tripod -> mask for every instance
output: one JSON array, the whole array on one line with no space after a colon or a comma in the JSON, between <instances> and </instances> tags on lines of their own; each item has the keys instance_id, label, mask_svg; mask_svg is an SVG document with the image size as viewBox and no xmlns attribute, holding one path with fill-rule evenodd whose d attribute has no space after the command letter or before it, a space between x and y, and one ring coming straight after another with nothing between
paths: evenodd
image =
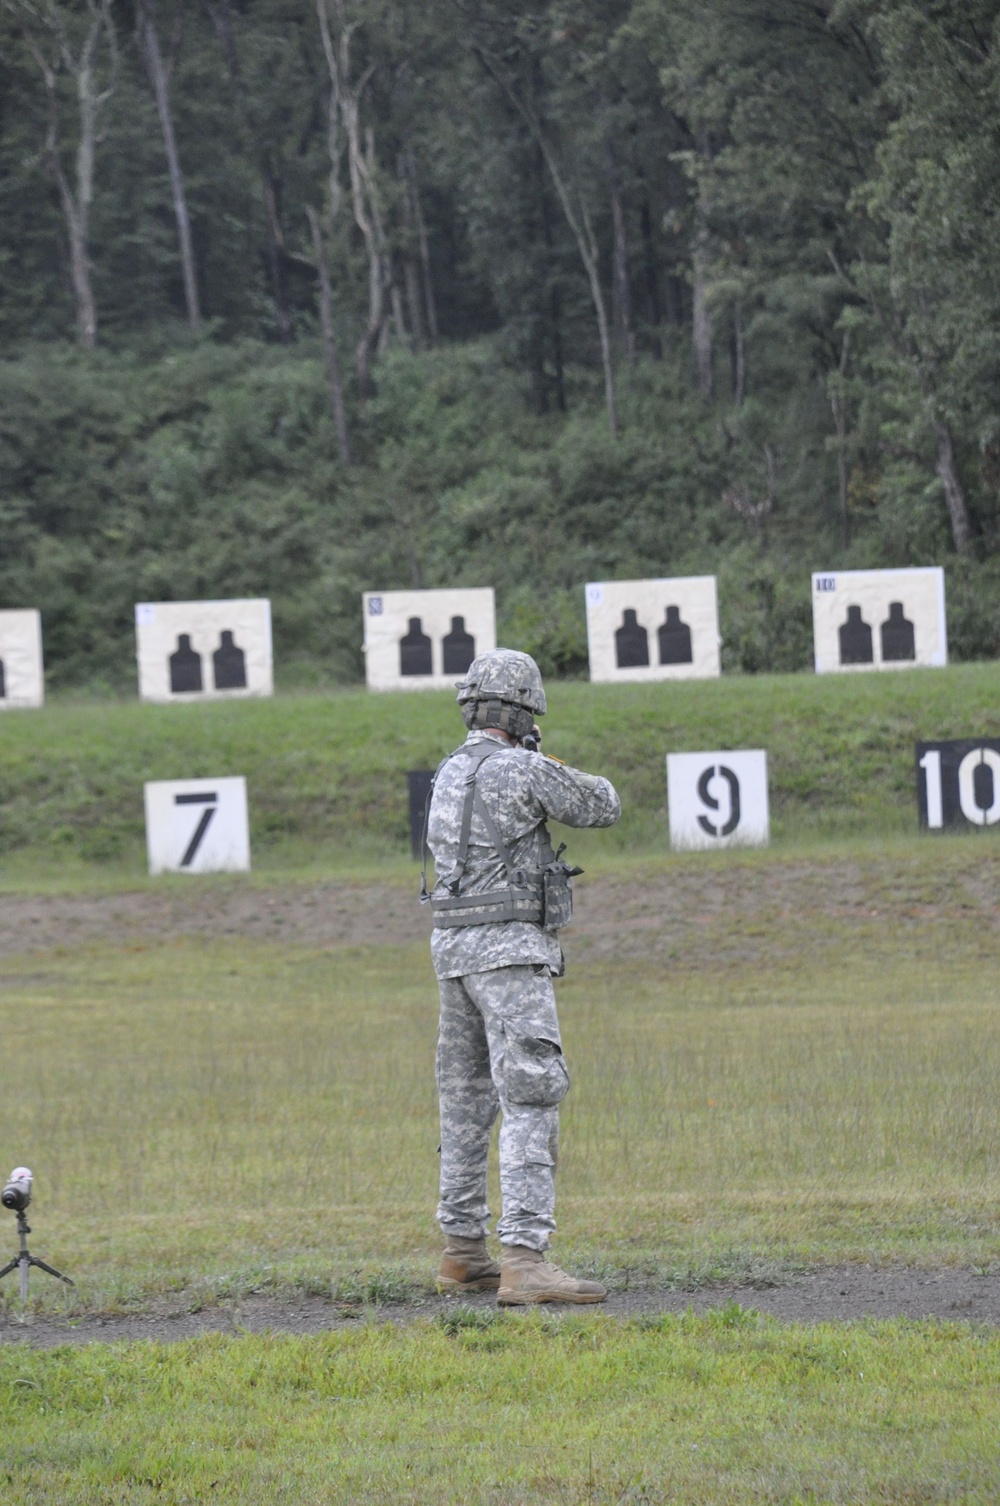
<instances>
[{"instance_id":1,"label":"tripod","mask_svg":"<svg viewBox=\"0 0 1000 1506\"><path fill-rule=\"evenodd\" d=\"M73 1281L42 1260L30 1254L27 1247L27 1236L31 1231L24 1210L20 1208L17 1212L18 1231L20 1239L20 1251L0 1271L0 1280L19 1266L20 1270L20 1296L22 1307L27 1304L29 1267L35 1266L72 1287Z\"/></svg>"}]
</instances>

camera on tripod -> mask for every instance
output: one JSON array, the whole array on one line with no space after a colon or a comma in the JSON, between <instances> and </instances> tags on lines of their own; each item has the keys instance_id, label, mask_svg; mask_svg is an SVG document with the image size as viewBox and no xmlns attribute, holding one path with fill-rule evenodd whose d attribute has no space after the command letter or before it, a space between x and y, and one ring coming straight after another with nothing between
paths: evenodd
<instances>
[{"instance_id":1,"label":"camera on tripod","mask_svg":"<svg viewBox=\"0 0 1000 1506\"><path fill-rule=\"evenodd\" d=\"M20 1251L0 1271L0 1279L19 1269L20 1295L22 1309L26 1306L28 1297L28 1279L30 1267L34 1266L72 1287L74 1282L50 1265L30 1253L27 1244L27 1236L31 1231L25 1212L31 1201L34 1176L29 1168L21 1166L14 1168L0 1194L0 1204L16 1214Z\"/></svg>"},{"instance_id":2,"label":"camera on tripod","mask_svg":"<svg viewBox=\"0 0 1000 1506\"><path fill-rule=\"evenodd\" d=\"M11 1172L7 1183L0 1194L0 1203L9 1210L15 1212L23 1212L31 1202L33 1177L32 1172L27 1167L17 1167Z\"/></svg>"}]
</instances>

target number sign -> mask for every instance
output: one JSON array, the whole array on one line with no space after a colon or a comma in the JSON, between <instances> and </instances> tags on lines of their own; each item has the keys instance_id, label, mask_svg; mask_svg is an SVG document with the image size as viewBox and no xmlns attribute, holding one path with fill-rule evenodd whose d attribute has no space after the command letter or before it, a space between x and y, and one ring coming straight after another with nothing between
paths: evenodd
<instances>
[{"instance_id":1,"label":"target number sign","mask_svg":"<svg viewBox=\"0 0 1000 1506\"><path fill-rule=\"evenodd\" d=\"M766 845L769 839L769 821L766 753L763 749L698 753L667 754L667 776L670 838L673 849L710 849L737 846Z\"/></svg>"},{"instance_id":2,"label":"target number sign","mask_svg":"<svg viewBox=\"0 0 1000 1506\"><path fill-rule=\"evenodd\" d=\"M151 875L166 872L191 873L250 871L250 857L246 783L243 777L148 782L144 786L148 862Z\"/></svg>"},{"instance_id":3,"label":"target number sign","mask_svg":"<svg viewBox=\"0 0 1000 1506\"><path fill-rule=\"evenodd\" d=\"M1000 825L1000 739L981 738L917 744L916 755L917 798L921 828L931 831L942 831L948 828L984 828Z\"/></svg>"}]
</instances>

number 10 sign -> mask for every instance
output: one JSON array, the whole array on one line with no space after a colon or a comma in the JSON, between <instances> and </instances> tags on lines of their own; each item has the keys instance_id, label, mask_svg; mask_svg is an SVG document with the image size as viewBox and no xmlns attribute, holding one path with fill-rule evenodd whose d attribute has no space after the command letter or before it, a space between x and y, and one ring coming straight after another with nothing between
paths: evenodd
<instances>
[{"instance_id":1,"label":"number 10 sign","mask_svg":"<svg viewBox=\"0 0 1000 1506\"><path fill-rule=\"evenodd\" d=\"M921 828L933 831L951 828L995 826L1000 820L1000 740L981 738L917 744L916 752L917 794Z\"/></svg>"},{"instance_id":2,"label":"number 10 sign","mask_svg":"<svg viewBox=\"0 0 1000 1506\"><path fill-rule=\"evenodd\" d=\"M250 857L246 783L243 777L146 782L144 789L148 862L150 875L166 872L193 873L250 871Z\"/></svg>"}]
</instances>

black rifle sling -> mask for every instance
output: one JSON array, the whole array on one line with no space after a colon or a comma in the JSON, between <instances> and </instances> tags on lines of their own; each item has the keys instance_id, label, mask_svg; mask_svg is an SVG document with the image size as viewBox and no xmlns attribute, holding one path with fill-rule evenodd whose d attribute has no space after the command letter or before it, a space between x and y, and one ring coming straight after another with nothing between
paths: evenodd
<instances>
[{"instance_id":1,"label":"black rifle sling","mask_svg":"<svg viewBox=\"0 0 1000 1506\"><path fill-rule=\"evenodd\" d=\"M507 882L510 886L515 883L515 877L511 855L503 840L497 827L487 808L478 784L474 784L474 806L482 821L493 844L505 867Z\"/></svg>"},{"instance_id":2,"label":"black rifle sling","mask_svg":"<svg viewBox=\"0 0 1000 1506\"><path fill-rule=\"evenodd\" d=\"M468 756L475 761L466 778L466 792L455 865L446 885L453 896L457 896L468 859L473 808L477 803L481 814L485 814L488 833L492 838L495 833L495 826L491 832L492 823L483 803L476 782L480 767L486 760L503 750L495 746L477 750Z\"/></svg>"},{"instance_id":3,"label":"black rifle sling","mask_svg":"<svg viewBox=\"0 0 1000 1506\"><path fill-rule=\"evenodd\" d=\"M420 902L427 903L430 898L426 885L427 866L430 855L428 843L429 817L432 798L437 779L445 765L454 757L463 756L474 759L474 764L466 779L466 790L456 863L448 883L451 893L456 895L467 861L474 797L478 792L475 787L475 780L480 766L486 759L504 750L496 746L483 749L477 745L470 749L464 745L439 763L425 801L421 847L422 855ZM486 818L489 823L488 812Z\"/></svg>"}]
</instances>

